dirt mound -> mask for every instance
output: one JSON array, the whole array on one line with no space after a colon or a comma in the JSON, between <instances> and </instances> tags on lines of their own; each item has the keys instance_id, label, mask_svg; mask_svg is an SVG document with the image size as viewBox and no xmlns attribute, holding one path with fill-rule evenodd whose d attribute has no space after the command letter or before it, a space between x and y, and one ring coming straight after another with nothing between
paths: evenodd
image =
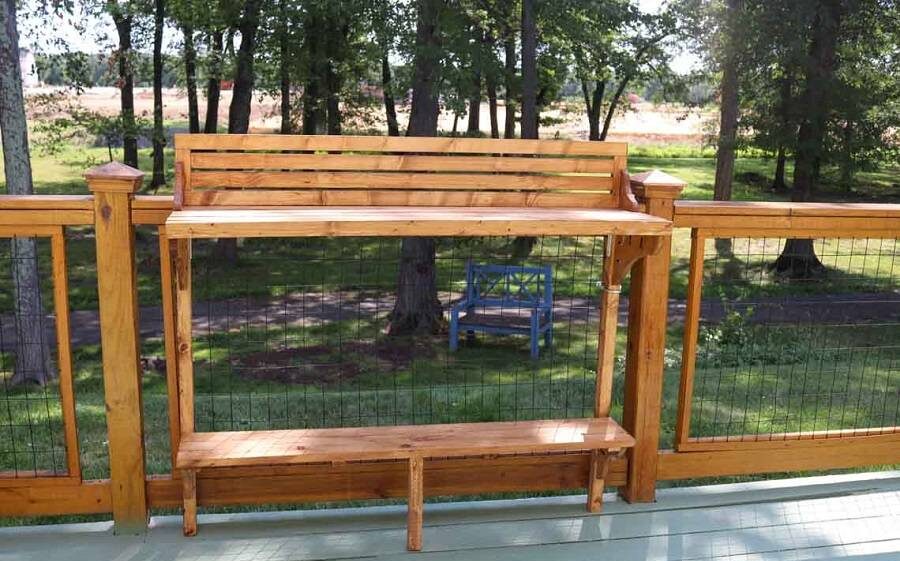
<instances>
[{"instance_id":1,"label":"dirt mound","mask_svg":"<svg viewBox=\"0 0 900 561\"><path fill-rule=\"evenodd\" d=\"M316 345L300 347L285 347L238 356L232 359L231 363L236 373L245 379L273 381L288 384L313 384L329 386L345 383L365 373L392 373L406 368L416 359L435 357L435 348L431 341L415 341L403 339L387 339L374 342L349 342L342 345Z\"/></svg>"}]
</instances>

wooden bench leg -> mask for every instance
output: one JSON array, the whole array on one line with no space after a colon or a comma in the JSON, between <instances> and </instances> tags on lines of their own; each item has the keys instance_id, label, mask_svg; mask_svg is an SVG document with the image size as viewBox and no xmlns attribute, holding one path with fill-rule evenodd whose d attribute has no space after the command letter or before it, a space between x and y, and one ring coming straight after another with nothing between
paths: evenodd
<instances>
[{"instance_id":1,"label":"wooden bench leg","mask_svg":"<svg viewBox=\"0 0 900 561\"><path fill-rule=\"evenodd\" d=\"M409 471L408 513L407 544L408 551L420 551L422 546L423 504L424 497L423 488L423 458L419 456L411 456L408 461Z\"/></svg>"},{"instance_id":2,"label":"wooden bench leg","mask_svg":"<svg viewBox=\"0 0 900 561\"><path fill-rule=\"evenodd\" d=\"M183 507L183 532L184 536L194 536L197 532L197 503L196 480L196 472L193 470L186 470L181 473L182 483Z\"/></svg>"},{"instance_id":3,"label":"wooden bench leg","mask_svg":"<svg viewBox=\"0 0 900 561\"><path fill-rule=\"evenodd\" d=\"M610 458L615 455L615 451L593 450L591 455L590 472L588 486L587 511L594 513L599 513L602 509L602 495L604 491L606 478L608 473Z\"/></svg>"}]
</instances>

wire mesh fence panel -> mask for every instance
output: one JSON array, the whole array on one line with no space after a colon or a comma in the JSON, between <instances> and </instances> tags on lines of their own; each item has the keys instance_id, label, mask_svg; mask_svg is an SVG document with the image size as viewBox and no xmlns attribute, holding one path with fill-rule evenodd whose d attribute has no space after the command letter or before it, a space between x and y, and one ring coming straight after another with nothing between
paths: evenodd
<instances>
[{"instance_id":1,"label":"wire mesh fence panel","mask_svg":"<svg viewBox=\"0 0 900 561\"><path fill-rule=\"evenodd\" d=\"M420 260L402 251L400 238L264 238L240 240L236 253L224 242L193 240L195 412L197 431L410 424L591 416L595 381L597 333L597 294L603 256L603 237L434 238L434 259ZM538 358L530 358L531 333L505 334L531 322L535 300L547 296L522 267L550 267L552 274L552 334L540 334ZM501 272L481 281L488 297L469 307L460 303L473 287L467 264L497 264ZM398 319L398 298L415 301L437 313L416 330ZM451 352L448 331L452 307L461 307L457 350ZM477 329L464 321L476 321L486 327ZM402 265L411 275L400 275Z\"/></svg>"},{"instance_id":2,"label":"wire mesh fence panel","mask_svg":"<svg viewBox=\"0 0 900 561\"><path fill-rule=\"evenodd\" d=\"M693 395L690 437L775 439L793 438L796 432L823 438L897 431L900 424L900 245L896 239L840 239L790 240L765 238L706 240L700 322Z\"/></svg>"},{"instance_id":3,"label":"wire mesh fence panel","mask_svg":"<svg viewBox=\"0 0 900 561\"><path fill-rule=\"evenodd\" d=\"M55 349L56 330L53 313L53 286L51 276L50 240L46 238L0 238L0 360L0 478L67 475L66 443L59 389Z\"/></svg>"}]
</instances>

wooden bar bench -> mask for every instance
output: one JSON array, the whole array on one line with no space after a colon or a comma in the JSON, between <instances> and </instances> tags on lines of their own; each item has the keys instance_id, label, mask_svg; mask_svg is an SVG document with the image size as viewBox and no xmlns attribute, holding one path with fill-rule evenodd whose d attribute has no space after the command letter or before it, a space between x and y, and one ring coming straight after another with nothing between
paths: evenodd
<instances>
[{"instance_id":1,"label":"wooden bar bench","mask_svg":"<svg viewBox=\"0 0 900 561\"><path fill-rule=\"evenodd\" d=\"M307 463L385 460L405 460L408 464L408 548L415 551L421 548L423 501L424 496L423 477L424 461L437 458L595 450L599 453L596 470L587 483L589 490L588 508L594 511L599 509L609 458L634 444L634 439L610 418L584 419L351 428L195 433L182 437L175 466L181 471L185 501L184 510L184 531L189 535L196 533L196 475L199 470L238 466L271 466Z\"/></svg>"},{"instance_id":2,"label":"wooden bar bench","mask_svg":"<svg viewBox=\"0 0 900 561\"><path fill-rule=\"evenodd\" d=\"M627 146L621 143L542 140L263 135L176 135L175 211L168 218L163 233L164 259L172 272L172 340L176 363L179 425L174 466L183 483L184 535L195 534L198 472L232 467L391 460L409 463L408 549L421 549L423 465L428 459L591 451L587 509L598 512L610 457L636 444L633 438L609 417L619 286L634 262L657 251L673 227L669 220L643 212L644 206L632 193L626 167ZM353 428L197 433L194 424L190 249L193 238L330 236L607 236L603 278L594 418L586 419Z\"/></svg>"}]
</instances>

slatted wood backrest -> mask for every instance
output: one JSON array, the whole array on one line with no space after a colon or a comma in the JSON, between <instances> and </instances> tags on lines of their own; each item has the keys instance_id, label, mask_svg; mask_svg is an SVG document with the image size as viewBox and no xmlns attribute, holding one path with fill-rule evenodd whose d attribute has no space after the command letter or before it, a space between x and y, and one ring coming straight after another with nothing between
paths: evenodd
<instances>
[{"instance_id":1,"label":"slatted wood backrest","mask_svg":"<svg viewBox=\"0 0 900 561\"><path fill-rule=\"evenodd\" d=\"M216 135L184 134L175 136L176 160L176 207L229 206L454 206L624 208L622 187L628 145L621 143L560 140L509 140L454 138L270 135Z\"/></svg>"}]
</instances>

